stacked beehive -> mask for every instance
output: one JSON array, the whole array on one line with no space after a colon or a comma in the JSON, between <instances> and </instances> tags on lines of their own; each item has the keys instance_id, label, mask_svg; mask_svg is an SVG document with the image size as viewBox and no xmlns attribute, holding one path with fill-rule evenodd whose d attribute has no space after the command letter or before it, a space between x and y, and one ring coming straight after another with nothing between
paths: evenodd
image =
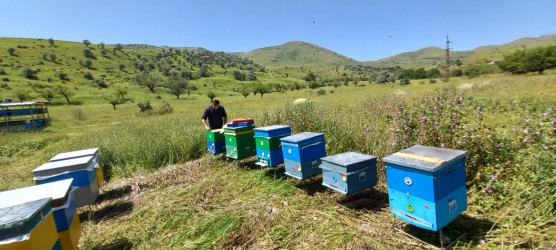
<instances>
[{"instance_id":1,"label":"stacked beehive","mask_svg":"<svg viewBox=\"0 0 556 250\"><path fill-rule=\"evenodd\" d=\"M55 225L54 232L57 232L57 238L62 249L76 249L81 231L81 226L78 214L76 213L77 209L74 194L75 188L72 188L72 178L44 184L2 192L0 192L0 199L3 207L11 207L46 198L49 200ZM44 231L38 234L52 238L51 233ZM45 242L44 248L51 247L50 242ZM53 230L51 227L47 230Z\"/></svg>"},{"instance_id":2,"label":"stacked beehive","mask_svg":"<svg viewBox=\"0 0 556 250\"><path fill-rule=\"evenodd\" d=\"M99 193L99 183L102 183L97 177L97 173L103 173L95 160L97 155L86 156L66 159L62 159L62 157L54 157L61 160L45 163L33 170L34 179L38 185L66 179L73 178L72 186L78 187L75 191L75 197L77 206L80 207L94 203ZM67 152L66 155L72 155L73 152Z\"/></svg>"},{"instance_id":3,"label":"stacked beehive","mask_svg":"<svg viewBox=\"0 0 556 250\"><path fill-rule=\"evenodd\" d=\"M281 143L280 138L287 136L291 134L291 127L284 125L275 125L259 128L255 128L255 140L257 160L257 165L263 166L267 166L272 167L283 163L284 161Z\"/></svg>"},{"instance_id":4,"label":"stacked beehive","mask_svg":"<svg viewBox=\"0 0 556 250\"><path fill-rule=\"evenodd\" d=\"M390 205L390 209L394 215L409 223L419 227L435 231L440 230L467 209L466 194L465 157L468 152L464 151L416 145L383 158L386 163L386 171Z\"/></svg>"},{"instance_id":5,"label":"stacked beehive","mask_svg":"<svg viewBox=\"0 0 556 250\"><path fill-rule=\"evenodd\" d=\"M224 128L224 132L226 147L226 156L233 159L240 160L255 155L256 153L254 134L254 129L255 127L253 119L249 118L244 118L240 119L232 119L230 123Z\"/></svg>"},{"instance_id":6,"label":"stacked beehive","mask_svg":"<svg viewBox=\"0 0 556 250\"><path fill-rule=\"evenodd\" d=\"M99 149L97 148L89 148L91 149L87 149L67 152L60 153L56 155L49 160L49 162L55 162L63 160L73 159L82 157L91 156L93 157L93 162L97 163L97 159L99 151ZM95 164L95 170L97 178L97 181L99 188L103 185L104 180L104 176L102 167L98 164Z\"/></svg>"},{"instance_id":7,"label":"stacked beehive","mask_svg":"<svg viewBox=\"0 0 556 250\"><path fill-rule=\"evenodd\" d=\"M22 202L13 201L7 202L3 200L0 209L0 250L41 249L61 249L61 245L57 231L56 226L52 212L51 202L51 198L43 198L37 200Z\"/></svg>"},{"instance_id":8,"label":"stacked beehive","mask_svg":"<svg viewBox=\"0 0 556 250\"><path fill-rule=\"evenodd\" d=\"M324 133L304 132L302 133L296 134L284 137L280 139L282 146L282 150L284 158L285 174L298 179L305 179L321 173L321 169L319 168L320 158L326 156L324 136Z\"/></svg>"},{"instance_id":9,"label":"stacked beehive","mask_svg":"<svg viewBox=\"0 0 556 250\"><path fill-rule=\"evenodd\" d=\"M323 177L323 185L343 194L353 194L371 187L375 185L377 181L376 158L375 156L352 152L347 152L321 158L321 163L320 168L322 169Z\"/></svg>"},{"instance_id":10,"label":"stacked beehive","mask_svg":"<svg viewBox=\"0 0 556 250\"><path fill-rule=\"evenodd\" d=\"M223 129L216 129L212 130L208 130L206 131L207 143L207 151L213 153L213 154L217 154L226 152L226 147L225 138L224 134L221 133Z\"/></svg>"}]
</instances>

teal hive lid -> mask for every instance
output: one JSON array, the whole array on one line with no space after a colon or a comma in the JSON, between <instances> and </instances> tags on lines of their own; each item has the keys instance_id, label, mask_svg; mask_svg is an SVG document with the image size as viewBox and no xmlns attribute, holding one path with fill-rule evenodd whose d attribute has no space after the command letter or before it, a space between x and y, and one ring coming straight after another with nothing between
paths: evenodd
<instances>
[{"instance_id":1,"label":"teal hive lid","mask_svg":"<svg viewBox=\"0 0 556 250\"><path fill-rule=\"evenodd\" d=\"M0 241L9 239L30 233L42 220L51 210L50 203L50 198L44 198L28 202L21 203L11 206L0 208Z\"/></svg>"},{"instance_id":2,"label":"teal hive lid","mask_svg":"<svg viewBox=\"0 0 556 250\"><path fill-rule=\"evenodd\" d=\"M286 125L272 125L270 126L269 126L257 128L253 129L256 131L264 131L266 132L281 129L290 128L290 126Z\"/></svg>"},{"instance_id":3,"label":"teal hive lid","mask_svg":"<svg viewBox=\"0 0 556 250\"><path fill-rule=\"evenodd\" d=\"M56 155L49 160L51 162L57 161L82 157L87 156L94 156L98 154L99 150L98 148L91 148L89 149L79 150L75 151L67 152L60 153Z\"/></svg>"},{"instance_id":4,"label":"teal hive lid","mask_svg":"<svg viewBox=\"0 0 556 250\"><path fill-rule=\"evenodd\" d=\"M442 148L430 147L428 146L416 145L396 153L387 156L382 159L385 162L430 172L436 172L449 164L466 156L467 152L466 151Z\"/></svg>"}]
</instances>

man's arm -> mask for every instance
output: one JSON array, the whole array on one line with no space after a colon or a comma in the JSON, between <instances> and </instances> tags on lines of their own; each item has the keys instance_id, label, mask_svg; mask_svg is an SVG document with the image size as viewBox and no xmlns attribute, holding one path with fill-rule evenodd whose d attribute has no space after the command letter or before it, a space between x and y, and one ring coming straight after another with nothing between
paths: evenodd
<instances>
[{"instance_id":1,"label":"man's arm","mask_svg":"<svg viewBox=\"0 0 556 250\"><path fill-rule=\"evenodd\" d=\"M206 119L203 119L201 120L206 129L206 130L210 130L210 128L206 123Z\"/></svg>"},{"instance_id":2,"label":"man's arm","mask_svg":"<svg viewBox=\"0 0 556 250\"><path fill-rule=\"evenodd\" d=\"M227 114L224 108L222 106L223 110L223 124L225 125L227 122Z\"/></svg>"},{"instance_id":3,"label":"man's arm","mask_svg":"<svg viewBox=\"0 0 556 250\"><path fill-rule=\"evenodd\" d=\"M202 120L201 120L206 129L206 130L210 130L210 127L207 125L206 120L208 116L208 108L206 109L205 110L202 116Z\"/></svg>"}]
</instances>

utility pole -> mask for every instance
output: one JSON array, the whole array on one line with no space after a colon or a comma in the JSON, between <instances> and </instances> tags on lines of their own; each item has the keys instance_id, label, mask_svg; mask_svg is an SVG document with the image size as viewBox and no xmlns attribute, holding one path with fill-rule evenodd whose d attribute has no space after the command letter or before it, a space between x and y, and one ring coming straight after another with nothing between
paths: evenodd
<instances>
[{"instance_id":1,"label":"utility pole","mask_svg":"<svg viewBox=\"0 0 556 250\"><path fill-rule=\"evenodd\" d=\"M444 81L447 82L450 80L450 69L449 52L449 44L450 42L448 37L447 35L446 48L446 61L445 76Z\"/></svg>"}]
</instances>

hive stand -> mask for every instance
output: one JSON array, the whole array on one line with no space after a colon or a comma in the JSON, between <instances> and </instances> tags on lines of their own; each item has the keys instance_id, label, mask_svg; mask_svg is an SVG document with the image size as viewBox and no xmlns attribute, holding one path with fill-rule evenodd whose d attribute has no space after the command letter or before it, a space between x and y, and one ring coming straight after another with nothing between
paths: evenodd
<instances>
[{"instance_id":1,"label":"hive stand","mask_svg":"<svg viewBox=\"0 0 556 250\"><path fill-rule=\"evenodd\" d=\"M396 224L396 220L397 216L394 215L393 218L392 231L395 232L400 232L411 238L416 240L423 244L431 246L440 249L448 249L451 247L466 235L466 234L463 229L463 224L461 220L461 217L459 217L459 223L461 227L461 231L459 232L460 236L459 236L454 240L446 240L448 245L444 246L445 240L444 241L445 236L443 234L443 229L438 230L438 235L440 243L440 247L436 246L421 239L405 231L404 228L407 225L412 225L400 219L401 222L400 222Z\"/></svg>"}]
</instances>

